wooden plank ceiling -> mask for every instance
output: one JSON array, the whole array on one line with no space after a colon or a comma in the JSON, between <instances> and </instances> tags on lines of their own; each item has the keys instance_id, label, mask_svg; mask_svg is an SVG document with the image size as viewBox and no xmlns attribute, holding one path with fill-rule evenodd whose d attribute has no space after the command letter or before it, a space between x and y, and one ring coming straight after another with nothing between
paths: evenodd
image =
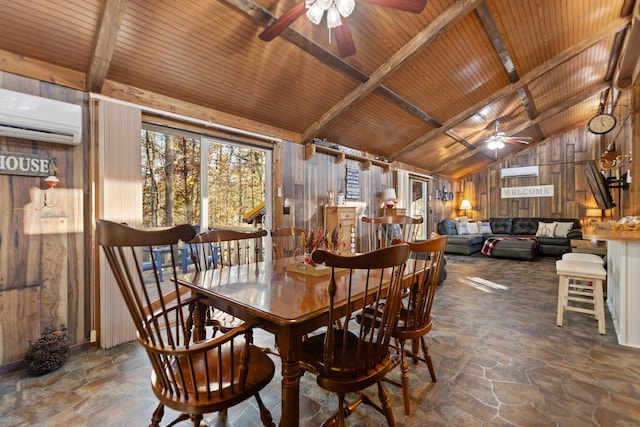
<instances>
[{"instance_id":1,"label":"wooden plank ceiling","mask_svg":"<svg viewBox=\"0 0 640 427\"><path fill-rule=\"evenodd\" d=\"M316 27L303 15L270 43L257 37L272 21L297 4L299 0L184 0L162 1L132 0L34 0L27 2L1 0L0 69L128 100L173 99L211 109L222 124L234 117L250 129L281 129L289 138L302 143L319 138L410 165L425 172L460 178L527 146L510 146L501 152L489 151L483 141L493 133L496 119L506 135L532 138L531 145L585 124L600 108L613 108L621 91L629 88L637 72L640 25L637 0L428 0L425 9L417 15L358 0L348 21L357 52L346 58L340 57L334 37L331 43L324 20Z\"/></svg>"}]
</instances>

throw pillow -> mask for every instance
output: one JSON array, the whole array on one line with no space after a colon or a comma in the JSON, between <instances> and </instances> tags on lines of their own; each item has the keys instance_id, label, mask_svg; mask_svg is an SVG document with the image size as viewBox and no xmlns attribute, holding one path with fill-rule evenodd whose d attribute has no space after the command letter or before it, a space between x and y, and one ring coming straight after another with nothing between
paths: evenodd
<instances>
[{"instance_id":1,"label":"throw pillow","mask_svg":"<svg viewBox=\"0 0 640 427\"><path fill-rule=\"evenodd\" d=\"M573 222L554 222L555 226L554 236L557 237L561 237L566 238L568 234L573 228L574 225Z\"/></svg>"},{"instance_id":2,"label":"throw pillow","mask_svg":"<svg viewBox=\"0 0 640 427\"><path fill-rule=\"evenodd\" d=\"M458 235L465 235L469 234L468 223L457 223L456 226Z\"/></svg>"},{"instance_id":3,"label":"throw pillow","mask_svg":"<svg viewBox=\"0 0 640 427\"><path fill-rule=\"evenodd\" d=\"M536 234L536 236L543 237L554 237L554 232L556 227L556 223L549 223L539 222L538 224L538 228Z\"/></svg>"},{"instance_id":4,"label":"throw pillow","mask_svg":"<svg viewBox=\"0 0 640 427\"><path fill-rule=\"evenodd\" d=\"M478 225L480 234L493 234L493 231L492 231L490 222L479 222Z\"/></svg>"},{"instance_id":5,"label":"throw pillow","mask_svg":"<svg viewBox=\"0 0 640 427\"><path fill-rule=\"evenodd\" d=\"M468 227L469 234L478 234L479 232L479 228L478 223L474 222L471 222L467 223L467 229Z\"/></svg>"}]
</instances>

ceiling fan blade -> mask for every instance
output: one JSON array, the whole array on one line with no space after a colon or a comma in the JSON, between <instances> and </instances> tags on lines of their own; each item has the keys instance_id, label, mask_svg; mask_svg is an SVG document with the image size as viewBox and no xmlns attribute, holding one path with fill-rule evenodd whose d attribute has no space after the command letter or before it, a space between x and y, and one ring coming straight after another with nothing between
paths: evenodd
<instances>
[{"instance_id":1,"label":"ceiling fan blade","mask_svg":"<svg viewBox=\"0 0 640 427\"><path fill-rule=\"evenodd\" d=\"M505 137L504 142L514 144L529 144L530 141L524 140L526 139L530 139L531 138L525 137L522 138L506 138Z\"/></svg>"},{"instance_id":2,"label":"ceiling fan blade","mask_svg":"<svg viewBox=\"0 0 640 427\"><path fill-rule=\"evenodd\" d=\"M335 36L336 42L338 46L339 52L341 57L347 57L353 55L356 51L354 42L351 31L346 18L342 17L342 25L338 26L333 29Z\"/></svg>"},{"instance_id":3,"label":"ceiling fan blade","mask_svg":"<svg viewBox=\"0 0 640 427\"><path fill-rule=\"evenodd\" d=\"M283 14L272 24L259 34L259 38L264 41L271 41L299 17L303 15L306 11L305 4L305 0L302 0Z\"/></svg>"},{"instance_id":4,"label":"ceiling fan blade","mask_svg":"<svg viewBox=\"0 0 640 427\"><path fill-rule=\"evenodd\" d=\"M416 13L421 13L424 9L427 3L427 0L356 0L363 2L396 9L409 12Z\"/></svg>"}]
</instances>

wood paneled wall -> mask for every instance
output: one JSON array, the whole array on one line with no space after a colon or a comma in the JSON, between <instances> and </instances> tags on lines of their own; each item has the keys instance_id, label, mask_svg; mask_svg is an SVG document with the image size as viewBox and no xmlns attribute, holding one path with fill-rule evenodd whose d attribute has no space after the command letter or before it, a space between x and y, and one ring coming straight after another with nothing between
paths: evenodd
<instances>
[{"instance_id":1,"label":"wood paneled wall","mask_svg":"<svg viewBox=\"0 0 640 427\"><path fill-rule=\"evenodd\" d=\"M519 217L586 218L586 209L597 207L590 190L584 172L585 162L589 160L597 161L614 140L615 148L623 154L621 175L629 169L633 177L638 176L636 162L630 162L629 154L640 149L637 127L633 127L633 117L638 117L637 113L622 123L621 128L603 136L594 135L586 130L586 126L578 128L534 146L512 157L493 165L481 173L471 176L456 183L457 193L463 198L468 199L472 202L474 219L494 217ZM607 218L618 219L627 215L636 215L640 213L634 194L638 194L637 181L631 183L629 189L610 189L617 207L604 212ZM554 185L554 197L515 198L501 198L501 187L535 186L533 185ZM538 177L533 177L502 179L499 172L503 168L525 166L539 165L540 173ZM621 105L630 106L630 94L622 97Z\"/></svg>"},{"instance_id":2,"label":"wood paneled wall","mask_svg":"<svg viewBox=\"0 0 640 427\"><path fill-rule=\"evenodd\" d=\"M311 159L305 160L304 146L296 143L285 141L280 144L280 150L283 161L282 180L283 197L275 199L274 208L281 213L284 200L288 200L290 204L290 215L284 215L281 225L294 226L302 228L318 227L323 225L322 208L327 204L327 191L333 191L336 195L340 190L345 191L346 164L360 166L359 162L352 160L346 160L338 164L334 156L316 152ZM360 214L367 216L376 216L380 214L381 194L384 189L394 185L392 172L384 173L381 167L373 165L367 170L360 170L360 198L357 203L360 208ZM356 204L355 201L347 200L348 205Z\"/></svg>"},{"instance_id":3,"label":"wood paneled wall","mask_svg":"<svg viewBox=\"0 0 640 427\"><path fill-rule=\"evenodd\" d=\"M42 191L45 187L43 177L0 175L0 306L0 365L21 361L29 349L29 340L38 339L43 331L67 327L71 344L84 343L88 335L87 286L88 258L84 256L88 237L84 232L86 226L85 211L88 194L86 143L73 146L0 137L0 152L31 153L54 158L60 184L55 190L55 206L42 208ZM6 73L0 72L0 87L11 90L81 105L86 118L87 109L82 92ZM86 131L82 141L87 140Z\"/></svg>"}]
</instances>

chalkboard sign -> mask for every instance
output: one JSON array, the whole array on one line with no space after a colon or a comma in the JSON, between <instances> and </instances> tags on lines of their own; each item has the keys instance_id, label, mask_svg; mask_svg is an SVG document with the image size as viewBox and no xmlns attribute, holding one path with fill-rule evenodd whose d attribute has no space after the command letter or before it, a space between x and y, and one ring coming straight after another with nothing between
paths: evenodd
<instances>
[{"instance_id":1,"label":"chalkboard sign","mask_svg":"<svg viewBox=\"0 0 640 427\"><path fill-rule=\"evenodd\" d=\"M360 170L359 165L351 165L347 164L346 169L346 199L355 200L359 200L360 196Z\"/></svg>"}]
</instances>

